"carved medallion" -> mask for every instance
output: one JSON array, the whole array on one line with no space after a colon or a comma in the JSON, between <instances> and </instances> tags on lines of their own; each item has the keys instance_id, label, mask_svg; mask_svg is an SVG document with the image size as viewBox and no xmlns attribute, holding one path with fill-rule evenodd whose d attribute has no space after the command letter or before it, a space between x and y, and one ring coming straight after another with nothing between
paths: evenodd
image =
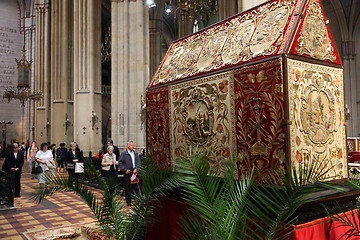
<instances>
[{"instance_id":1,"label":"carved medallion","mask_svg":"<svg viewBox=\"0 0 360 240\"><path fill-rule=\"evenodd\" d=\"M243 57L243 53L244 54L250 50L246 49L248 48L248 44L253 33L255 28L255 22L252 20L247 20L243 22L243 23L235 25L234 28L229 31L229 36L227 41L224 47L222 55L222 59L225 65L230 64L235 64L239 62Z\"/></svg>"},{"instance_id":2,"label":"carved medallion","mask_svg":"<svg viewBox=\"0 0 360 240\"><path fill-rule=\"evenodd\" d=\"M177 159L180 157L186 157L189 152L190 148L198 147L207 154L211 169L220 174L223 172L225 165L232 153L236 154L234 143L234 131L231 112L233 108L231 99L232 93L232 73L220 74L172 86L170 91L171 107L170 113L171 149L173 159Z\"/></svg>"},{"instance_id":3,"label":"carved medallion","mask_svg":"<svg viewBox=\"0 0 360 240\"><path fill-rule=\"evenodd\" d=\"M210 67L210 66L215 60L218 57L222 50L225 42L227 38L227 31L223 29L223 30L215 32L214 34L210 35L204 46L197 63L197 67L200 72L202 72L208 68Z\"/></svg>"},{"instance_id":4,"label":"carved medallion","mask_svg":"<svg viewBox=\"0 0 360 240\"><path fill-rule=\"evenodd\" d=\"M325 152L325 143L330 143L333 139L333 134L335 131L335 100L333 94L329 90L324 88L325 84L324 83L324 75L317 73L313 73L309 73L304 75L306 77L310 77L312 84L304 88L303 92L302 92L300 116L301 119L302 131L307 135L308 139L315 148L313 149L318 152Z\"/></svg>"},{"instance_id":5,"label":"carved medallion","mask_svg":"<svg viewBox=\"0 0 360 240\"><path fill-rule=\"evenodd\" d=\"M213 130L214 122L214 104L210 97L204 94L206 93L200 89L194 89L190 94L189 98L185 102L182 111L183 120L184 124L184 134L193 144L201 146L210 141L212 136L215 134Z\"/></svg>"},{"instance_id":6,"label":"carved medallion","mask_svg":"<svg viewBox=\"0 0 360 240\"><path fill-rule=\"evenodd\" d=\"M302 55L307 54L311 57L322 60L328 60L333 61L337 58L334 53L334 49L331 44L331 40L326 26L325 24L325 20L321 11L321 8L317 0L312 0L307 11L300 34L298 41L299 46L296 48L296 52Z\"/></svg>"},{"instance_id":7,"label":"carved medallion","mask_svg":"<svg viewBox=\"0 0 360 240\"><path fill-rule=\"evenodd\" d=\"M287 5L284 5L274 9L270 12L257 24L256 29L250 43L250 48L253 56L264 55L270 55L266 51L270 52L270 53L276 50L276 47L273 47L273 50L270 49L274 43L280 36L283 32L286 23L290 13L290 11Z\"/></svg>"},{"instance_id":8,"label":"carved medallion","mask_svg":"<svg viewBox=\"0 0 360 240\"><path fill-rule=\"evenodd\" d=\"M291 165L300 172L299 164L306 162L305 164L312 164L317 167L313 170L322 172L320 177L334 180L347 177L347 158L345 154L346 148L344 109L343 80L343 70L338 68L329 67L288 59L289 93L290 104L289 105L289 117L292 124L289 126L290 132L289 136L291 149Z\"/></svg>"}]
</instances>

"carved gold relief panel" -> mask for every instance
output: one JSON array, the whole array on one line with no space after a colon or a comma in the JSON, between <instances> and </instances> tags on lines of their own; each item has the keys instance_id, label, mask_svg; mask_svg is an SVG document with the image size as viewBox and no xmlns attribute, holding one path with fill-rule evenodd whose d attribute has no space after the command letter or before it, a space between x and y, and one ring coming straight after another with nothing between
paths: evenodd
<instances>
[{"instance_id":1,"label":"carved gold relief panel","mask_svg":"<svg viewBox=\"0 0 360 240\"><path fill-rule=\"evenodd\" d=\"M346 140L344 120L343 70L319 65L302 62L289 59L288 62L289 87L289 115L291 123L290 131L291 158L293 166L298 167L301 162L307 160L316 165L318 169L323 169L326 178L333 180L347 177Z\"/></svg>"},{"instance_id":2,"label":"carved gold relief panel","mask_svg":"<svg viewBox=\"0 0 360 240\"><path fill-rule=\"evenodd\" d=\"M177 159L181 156L185 156L189 152L190 146L195 147L197 146L205 150L209 158L211 168L220 174L223 172L224 164L235 150L232 116L233 103L232 102L232 73L221 74L192 81L177 85L171 87L170 96L170 125L172 159Z\"/></svg>"},{"instance_id":3,"label":"carved gold relief panel","mask_svg":"<svg viewBox=\"0 0 360 240\"><path fill-rule=\"evenodd\" d=\"M173 43L164 59L163 63L153 78L152 86L165 83L206 72L247 61L259 57L269 56L276 54L282 42L287 40L282 37L289 22L295 6L296 0L275 0L257 8L207 29L177 42Z\"/></svg>"},{"instance_id":4,"label":"carved gold relief panel","mask_svg":"<svg viewBox=\"0 0 360 240\"><path fill-rule=\"evenodd\" d=\"M329 61L334 63L341 64L341 63L335 48L335 45L331 37L327 24L328 23L323 13L319 0L310 0L307 8L305 12L305 17L300 24L300 31L296 34L295 38L296 40L294 45L292 48L291 53L301 55L309 56L316 59Z\"/></svg>"}]
</instances>

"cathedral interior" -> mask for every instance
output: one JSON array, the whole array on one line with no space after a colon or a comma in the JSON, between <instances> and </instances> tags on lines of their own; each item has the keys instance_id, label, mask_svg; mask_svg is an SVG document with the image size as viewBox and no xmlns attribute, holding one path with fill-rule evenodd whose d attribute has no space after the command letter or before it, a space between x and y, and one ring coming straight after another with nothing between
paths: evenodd
<instances>
[{"instance_id":1,"label":"cathedral interior","mask_svg":"<svg viewBox=\"0 0 360 240\"><path fill-rule=\"evenodd\" d=\"M121 151L127 149L129 140L133 141L138 152L145 150L161 165L171 165L171 159L185 155L185 146L201 146L207 149L214 160L210 165L214 171L222 176L224 159L228 159L235 147L239 175L254 165L266 176L269 167L284 170L284 159L289 158L294 166L312 154L331 158L331 170L327 177L337 180L348 178L347 151L359 152L360 126L360 50L360 0L179 0L0 0L0 124L2 128L0 152L13 142L28 144L35 140L39 145L43 142L59 145L64 142L68 148L71 142L76 142L85 156L95 156L110 138ZM37 207L31 200L31 192L36 183L26 172L22 185L24 198L14 200L19 209L16 215L0 215L0 239L36 239L45 232L40 230L95 221L94 216L84 203L73 204L74 194L56 195ZM300 30L302 26L291 28L294 21L306 21L306 14L295 10L304 9L308 2L317 7L324 20L319 26L310 20L307 38ZM243 17L240 28L245 34L229 31L242 49L227 45L220 32L235 22L236 16ZM266 15L273 3L279 7L270 22L264 22L260 15ZM222 60L217 54L211 64L209 58L221 47ZM237 69L234 58L243 59L244 67ZM278 60L275 52L277 48L286 49ZM211 38L201 32L215 29ZM257 42L248 41L254 30ZM255 88L266 94L250 94ZM254 22L252 12L257 12L259 19ZM251 24L264 27L256 32ZM48 213L53 218L41 223ZM71 212L57 211L57 205ZM305 51L306 57L292 56ZM310 63L300 62L306 58L311 58ZM306 38L314 40L308 47ZM252 58L256 59L256 66L251 66ZM349 141L356 144L349 150ZM280 163L273 166L266 160ZM300 115L292 121L291 114ZM322 49L313 54L310 49ZM286 125L287 131L277 130ZM273 113L266 113L267 109L273 109ZM278 96L283 94L288 101ZM94 192L99 195L99 190L94 188ZM33 221L41 221L37 226Z\"/></svg>"},{"instance_id":2,"label":"cathedral interior","mask_svg":"<svg viewBox=\"0 0 360 240\"><path fill-rule=\"evenodd\" d=\"M6 0L1 2L3 11L1 19L2 34L1 95L4 95L6 89L15 89L18 85L15 59L21 59L24 48L26 60L31 62L29 83L25 86L32 98L25 98L22 105L17 99L1 99L1 122L13 122L13 124L2 124L3 131L1 143L8 144L12 141L23 142L32 141L56 143L76 141L80 143L84 152L98 151L107 139L111 139L123 149L129 139L134 140L139 149L145 148L145 115L146 111L145 91L172 42L245 10L252 8L264 1L245 1L237 0L215 1L195 1L197 6L187 5L187 1L119 1L101 0L83 2L34 0L24 1ZM355 0L349 1L321 0L337 49L340 54L344 72L345 101L348 137L358 137L360 133L358 118L359 110L359 63L356 44L359 39L359 19L360 3ZM33 93L38 93L42 97L34 98Z\"/></svg>"}]
</instances>

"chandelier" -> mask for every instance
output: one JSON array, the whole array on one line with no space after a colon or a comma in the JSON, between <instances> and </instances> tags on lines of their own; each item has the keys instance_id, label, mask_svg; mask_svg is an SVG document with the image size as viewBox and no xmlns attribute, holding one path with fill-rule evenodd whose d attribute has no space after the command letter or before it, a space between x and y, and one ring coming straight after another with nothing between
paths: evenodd
<instances>
[{"instance_id":1,"label":"chandelier","mask_svg":"<svg viewBox=\"0 0 360 240\"><path fill-rule=\"evenodd\" d=\"M23 107L25 107L25 103L30 99L31 100L38 100L42 97L42 93L37 91L32 92L30 88L31 65L32 61L28 61L25 54L26 51L25 46L25 22L24 24L24 32L23 30L24 38L24 42L23 49L21 50L23 53L22 57L20 60L16 59L15 60L17 64L17 89L6 89L3 95L3 99L7 99L9 103L12 99L18 99Z\"/></svg>"},{"instance_id":2,"label":"chandelier","mask_svg":"<svg viewBox=\"0 0 360 240\"><path fill-rule=\"evenodd\" d=\"M191 17L195 17L195 15L202 15L200 16L215 14L215 13L217 9L217 0L169 0L165 5L165 10L166 14L172 14L174 11L174 18L176 14L180 12L184 13L188 13Z\"/></svg>"},{"instance_id":3,"label":"chandelier","mask_svg":"<svg viewBox=\"0 0 360 240\"><path fill-rule=\"evenodd\" d=\"M31 100L38 100L42 97L42 93L36 91L32 92L31 89L25 88L19 88L19 87L16 89L6 89L5 93L3 95L3 99L7 99L9 103L12 99L18 99L23 107L25 107L25 103L30 99Z\"/></svg>"}]
</instances>

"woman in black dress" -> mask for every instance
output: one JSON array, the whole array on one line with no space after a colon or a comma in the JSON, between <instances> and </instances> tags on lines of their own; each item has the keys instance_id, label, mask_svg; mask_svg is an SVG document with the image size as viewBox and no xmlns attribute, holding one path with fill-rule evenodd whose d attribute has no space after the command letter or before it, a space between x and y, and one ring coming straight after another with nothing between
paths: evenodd
<instances>
[{"instance_id":1,"label":"woman in black dress","mask_svg":"<svg viewBox=\"0 0 360 240\"><path fill-rule=\"evenodd\" d=\"M75 173L75 168L69 168L69 162L70 164L72 163L75 165L76 162L81 162L83 161L81 153L79 148L77 148L77 144L75 142L71 142L70 145L69 151L66 154L66 162L67 166L66 168L68 171L70 184L71 183L72 185L75 179L75 184L78 184L80 173Z\"/></svg>"}]
</instances>

